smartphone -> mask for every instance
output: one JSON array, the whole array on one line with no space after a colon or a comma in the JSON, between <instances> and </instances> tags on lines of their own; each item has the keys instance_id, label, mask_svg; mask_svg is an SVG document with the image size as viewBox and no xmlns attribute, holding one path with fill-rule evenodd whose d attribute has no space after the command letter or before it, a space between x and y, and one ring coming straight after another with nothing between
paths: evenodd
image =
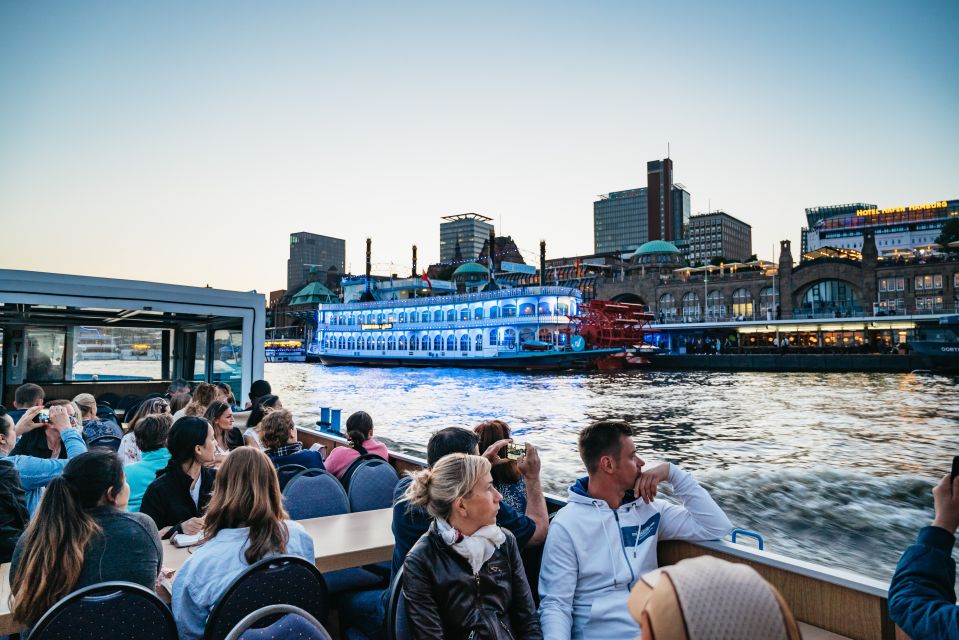
<instances>
[{"instance_id":1,"label":"smartphone","mask_svg":"<svg viewBox=\"0 0 959 640\"><path fill-rule=\"evenodd\" d=\"M526 452L525 443L509 442L506 447L507 458L511 460L516 460L523 456Z\"/></svg>"},{"instance_id":2,"label":"smartphone","mask_svg":"<svg viewBox=\"0 0 959 640\"><path fill-rule=\"evenodd\" d=\"M34 423L50 423L49 413L47 410L43 410L36 415L33 420Z\"/></svg>"},{"instance_id":3,"label":"smartphone","mask_svg":"<svg viewBox=\"0 0 959 640\"><path fill-rule=\"evenodd\" d=\"M959 474L959 456L954 456L952 463L951 475L951 479L954 480Z\"/></svg>"}]
</instances>

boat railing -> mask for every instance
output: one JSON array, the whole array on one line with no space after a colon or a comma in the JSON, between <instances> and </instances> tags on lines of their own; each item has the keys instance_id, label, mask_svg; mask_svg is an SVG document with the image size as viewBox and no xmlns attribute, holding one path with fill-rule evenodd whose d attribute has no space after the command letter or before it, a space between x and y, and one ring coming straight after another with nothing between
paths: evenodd
<instances>
[{"instance_id":1,"label":"boat railing","mask_svg":"<svg viewBox=\"0 0 959 640\"><path fill-rule=\"evenodd\" d=\"M520 315L506 317L435 322L419 322L415 323L407 322L391 322L389 328L373 330L380 331L420 331L465 329L481 327L492 327L519 324L567 324L570 316L550 314L551 315L533 315ZM317 325L317 330L336 332L370 331L362 329L362 324L341 324L323 323Z\"/></svg>"},{"instance_id":2,"label":"boat railing","mask_svg":"<svg viewBox=\"0 0 959 640\"><path fill-rule=\"evenodd\" d=\"M463 294L456 294L452 296L436 296L385 301L340 303L324 304L319 305L319 311L338 311L377 308L396 308L429 305L450 305L506 298L549 295L581 297L579 290L574 288L553 286L528 286L494 291ZM451 300L455 296L455 301Z\"/></svg>"}]
</instances>

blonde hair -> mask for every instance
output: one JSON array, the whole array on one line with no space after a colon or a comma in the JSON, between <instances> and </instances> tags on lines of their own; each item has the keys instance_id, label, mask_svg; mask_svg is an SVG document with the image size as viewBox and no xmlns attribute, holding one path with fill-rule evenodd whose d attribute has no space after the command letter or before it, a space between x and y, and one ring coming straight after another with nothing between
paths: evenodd
<instances>
[{"instance_id":1,"label":"blonde hair","mask_svg":"<svg viewBox=\"0 0 959 640\"><path fill-rule=\"evenodd\" d=\"M96 417L97 409L97 404L93 395L88 393L81 393L74 397L73 400L74 404L78 406L82 413L85 409L85 413Z\"/></svg>"},{"instance_id":2,"label":"blonde hair","mask_svg":"<svg viewBox=\"0 0 959 640\"><path fill-rule=\"evenodd\" d=\"M448 519L455 499L467 496L473 489L479 479L491 470L491 463L484 457L459 453L455 453L442 457L432 468L417 472L412 475L413 480L405 494L405 498L412 504L426 509L432 517Z\"/></svg>"}]
</instances>

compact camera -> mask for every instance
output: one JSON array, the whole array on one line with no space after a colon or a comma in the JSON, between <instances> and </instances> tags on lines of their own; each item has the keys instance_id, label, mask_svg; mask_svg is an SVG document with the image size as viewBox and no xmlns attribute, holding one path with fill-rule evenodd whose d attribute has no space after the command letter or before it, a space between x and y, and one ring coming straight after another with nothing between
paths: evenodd
<instances>
[{"instance_id":1,"label":"compact camera","mask_svg":"<svg viewBox=\"0 0 959 640\"><path fill-rule=\"evenodd\" d=\"M49 411L43 410L36 415L33 420L34 423L50 423Z\"/></svg>"},{"instance_id":2,"label":"compact camera","mask_svg":"<svg viewBox=\"0 0 959 640\"><path fill-rule=\"evenodd\" d=\"M506 457L511 460L516 460L525 455L526 451L525 443L522 443L511 442L506 445Z\"/></svg>"}]
</instances>

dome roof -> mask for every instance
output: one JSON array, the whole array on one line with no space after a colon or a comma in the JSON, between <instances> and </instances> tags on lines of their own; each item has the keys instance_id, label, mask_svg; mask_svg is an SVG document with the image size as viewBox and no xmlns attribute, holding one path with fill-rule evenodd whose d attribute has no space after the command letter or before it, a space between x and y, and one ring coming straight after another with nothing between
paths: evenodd
<instances>
[{"instance_id":1,"label":"dome roof","mask_svg":"<svg viewBox=\"0 0 959 640\"><path fill-rule=\"evenodd\" d=\"M484 278L488 277L488 269L482 265L475 262L469 262L460 266L453 272L452 277L455 278L459 276L465 277L478 276Z\"/></svg>"},{"instance_id":2,"label":"dome roof","mask_svg":"<svg viewBox=\"0 0 959 640\"><path fill-rule=\"evenodd\" d=\"M652 240L641 245L636 251L634 256L665 253L674 254L678 254L681 252L672 243L661 240Z\"/></svg>"}]
</instances>

